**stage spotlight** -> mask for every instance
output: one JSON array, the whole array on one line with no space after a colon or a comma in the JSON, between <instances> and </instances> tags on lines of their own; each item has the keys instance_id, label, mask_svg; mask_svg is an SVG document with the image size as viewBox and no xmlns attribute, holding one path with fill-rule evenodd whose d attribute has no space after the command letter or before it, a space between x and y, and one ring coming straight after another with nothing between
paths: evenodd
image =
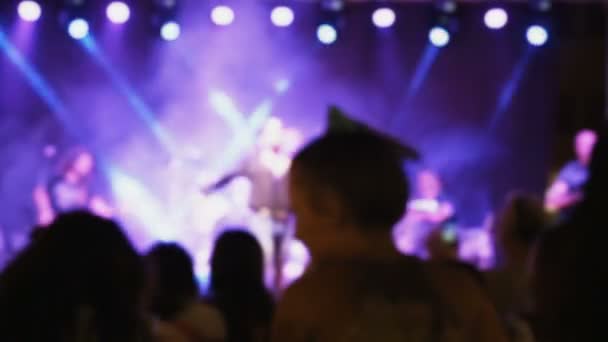
<instances>
[{"instance_id":1,"label":"stage spotlight","mask_svg":"<svg viewBox=\"0 0 608 342\"><path fill-rule=\"evenodd\" d=\"M539 25L533 25L528 28L526 33L526 37L529 43L534 46L540 46L544 45L547 41L549 37L549 33L548 33L547 29Z\"/></svg>"},{"instance_id":2,"label":"stage spotlight","mask_svg":"<svg viewBox=\"0 0 608 342\"><path fill-rule=\"evenodd\" d=\"M173 41L179 38L179 37L181 33L181 29L180 25L176 22L172 21L170 21L163 24L160 31L161 32L161 36L164 40L169 41Z\"/></svg>"},{"instance_id":3,"label":"stage spotlight","mask_svg":"<svg viewBox=\"0 0 608 342\"><path fill-rule=\"evenodd\" d=\"M542 12L546 12L552 9L552 1L550 0L530 0L531 7L535 10Z\"/></svg>"},{"instance_id":4,"label":"stage spotlight","mask_svg":"<svg viewBox=\"0 0 608 342\"><path fill-rule=\"evenodd\" d=\"M272 10L271 15L271 20L274 25L280 27L288 27L293 23L294 19L294 13L292 9L288 7L284 6L277 6Z\"/></svg>"},{"instance_id":5,"label":"stage spotlight","mask_svg":"<svg viewBox=\"0 0 608 342\"><path fill-rule=\"evenodd\" d=\"M235 16L234 12L232 8L228 6L220 5L222 6L217 6L212 9L211 14L211 18L214 23L219 26L227 26L233 23Z\"/></svg>"},{"instance_id":6,"label":"stage spotlight","mask_svg":"<svg viewBox=\"0 0 608 342\"><path fill-rule=\"evenodd\" d=\"M157 5L158 6L165 9L171 9L177 6L177 0L155 0L155 2Z\"/></svg>"},{"instance_id":7,"label":"stage spotlight","mask_svg":"<svg viewBox=\"0 0 608 342\"><path fill-rule=\"evenodd\" d=\"M21 1L18 6L18 13L21 19L28 22L34 22L38 20L41 16L42 12L40 5L35 1Z\"/></svg>"},{"instance_id":8,"label":"stage spotlight","mask_svg":"<svg viewBox=\"0 0 608 342\"><path fill-rule=\"evenodd\" d=\"M504 9L500 8L492 8L487 11L484 17L485 24L488 28L496 30L501 29L507 25L508 21L508 14Z\"/></svg>"},{"instance_id":9,"label":"stage spotlight","mask_svg":"<svg viewBox=\"0 0 608 342\"><path fill-rule=\"evenodd\" d=\"M552 4L550 0L540 0L538 6L539 10L543 12L549 11L552 7Z\"/></svg>"},{"instance_id":10,"label":"stage spotlight","mask_svg":"<svg viewBox=\"0 0 608 342\"><path fill-rule=\"evenodd\" d=\"M335 27L329 24L322 24L318 26L317 33L318 40L322 43L326 45L329 45L333 43L337 40L338 34L338 33Z\"/></svg>"},{"instance_id":11,"label":"stage spotlight","mask_svg":"<svg viewBox=\"0 0 608 342\"><path fill-rule=\"evenodd\" d=\"M343 10L345 6L344 0L322 0L321 2L321 6L324 10L332 12L339 12Z\"/></svg>"},{"instance_id":12,"label":"stage spotlight","mask_svg":"<svg viewBox=\"0 0 608 342\"><path fill-rule=\"evenodd\" d=\"M455 0L437 0L436 6L439 10L445 14L451 14L455 13L458 7L458 6Z\"/></svg>"},{"instance_id":13,"label":"stage spotlight","mask_svg":"<svg viewBox=\"0 0 608 342\"><path fill-rule=\"evenodd\" d=\"M450 34L448 30L444 28L439 26L434 26L429 32L429 40L434 46L439 47L443 47L447 45L450 41Z\"/></svg>"},{"instance_id":14,"label":"stage spotlight","mask_svg":"<svg viewBox=\"0 0 608 342\"><path fill-rule=\"evenodd\" d=\"M119 24L124 24L129 20L130 16L130 10L129 6L125 3L120 1L115 1L110 3L107 7L106 12L108 18L112 23Z\"/></svg>"},{"instance_id":15,"label":"stage spotlight","mask_svg":"<svg viewBox=\"0 0 608 342\"><path fill-rule=\"evenodd\" d=\"M384 8L379 8L374 11L372 16L372 20L376 27L381 28L387 28L391 26L395 23L396 19L395 13L391 8L382 7Z\"/></svg>"},{"instance_id":16,"label":"stage spotlight","mask_svg":"<svg viewBox=\"0 0 608 342\"><path fill-rule=\"evenodd\" d=\"M78 18L71 20L68 25L68 32L71 37L78 40L82 39L88 36L89 32L89 25L87 21L81 18Z\"/></svg>"}]
</instances>

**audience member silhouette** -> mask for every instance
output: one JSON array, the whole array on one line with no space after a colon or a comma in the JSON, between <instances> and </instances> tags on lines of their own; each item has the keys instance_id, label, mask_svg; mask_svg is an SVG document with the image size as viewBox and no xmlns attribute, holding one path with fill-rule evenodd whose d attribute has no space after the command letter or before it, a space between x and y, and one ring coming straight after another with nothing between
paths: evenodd
<instances>
[{"instance_id":1,"label":"audience member silhouette","mask_svg":"<svg viewBox=\"0 0 608 342\"><path fill-rule=\"evenodd\" d=\"M143 300L144 278L143 266L140 258L117 224L84 212L74 212L60 215L37 240L19 254L0 276L0 329L3 341L55 341L59 342L102 341L128 342L145 340L149 335L142 308Z\"/></svg>"},{"instance_id":2,"label":"audience member silhouette","mask_svg":"<svg viewBox=\"0 0 608 342\"><path fill-rule=\"evenodd\" d=\"M180 245L173 243L157 243L146 255L146 262L149 274L150 307L153 315L158 319L156 333L159 340L175 342L180 341L223 341L225 337L225 328L223 320L219 312L211 306L205 304L200 301L199 291L193 269L193 263L189 254Z\"/></svg>"},{"instance_id":3,"label":"audience member silhouette","mask_svg":"<svg viewBox=\"0 0 608 342\"><path fill-rule=\"evenodd\" d=\"M274 302L264 284L263 271L263 252L258 242L253 235L243 230L228 230L219 237L215 244L211 259L211 275L210 300L222 313L226 322L227 330L227 341L234 342L260 342L269 340L270 328L274 310Z\"/></svg>"},{"instance_id":4,"label":"audience member silhouette","mask_svg":"<svg viewBox=\"0 0 608 342\"><path fill-rule=\"evenodd\" d=\"M548 217L544 210L542 200L530 194L517 192L510 195L498 218L497 223L493 232L497 258L495 268L485 273L485 281L488 287L490 296L507 327L512 341L530 341L531 332L525 318L531 312L531 304L529 283L530 259L533 248L542 231L548 223Z\"/></svg>"},{"instance_id":5,"label":"audience member silhouette","mask_svg":"<svg viewBox=\"0 0 608 342\"><path fill-rule=\"evenodd\" d=\"M405 149L386 138L350 123L345 131L331 132L314 140L297 155L292 165L289 182L290 199L296 218L296 234L308 247L311 253L312 261L305 274L287 290L279 305L273 329L273 342L315 341L348 342L369 341L505 341L505 336L492 305L482 293L481 288L466 271L438 263L426 264L416 258L401 255L393 245L391 235L392 226L401 218L409 196L407 179L402 169L402 159Z\"/></svg>"},{"instance_id":6,"label":"audience member silhouette","mask_svg":"<svg viewBox=\"0 0 608 342\"><path fill-rule=\"evenodd\" d=\"M585 198L574 210L570 219L549 231L543 236L539 244L534 263L533 293L536 305L536 336L540 342L608 341L608 333L604 325L604 316L608 303L606 293L608 286L608 272L605 264L606 234L608 223L606 212L606 204L608 200L608 141L605 136L596 147L590 167L590 177L585 187Z\"/></svg>"},{"instance_id":7,"label":"audience member silhouette","mask_svg":"<svg viewBox=\"0 0 608 342\"><path fill-rule=\"evenodd\" d=\"M42 226L36 225L38 226L34 226L30 232L29 237L29 244L34 243L42 239L42 237L46 234L48 230L46 226Z\"/></svg>"}]
</instances>

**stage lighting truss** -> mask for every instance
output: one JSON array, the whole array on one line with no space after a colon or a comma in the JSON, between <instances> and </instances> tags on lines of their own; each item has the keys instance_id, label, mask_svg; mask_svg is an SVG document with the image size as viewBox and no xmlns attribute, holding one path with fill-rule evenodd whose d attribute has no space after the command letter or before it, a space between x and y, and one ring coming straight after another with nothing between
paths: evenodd
<instances>
[{"instance_id":1,"label":"stage lighting truss","mask_svg":"<svg viewBox=\"0 0 608 342\"><path fill-rule=\"evenodd\" d=\"M443 47L450 44L458 30L458 0L430 0L435 10L435 19L429 27L428 35L430 42L437 46ZM318 40L329 46L340 38L344 26L345 14L350 1L342 0L318 0L320 15L316 32ZM96 22L95 18L88 18L91 14L88 10L94 0L61 0L59 11L60 25L75 39L86 37L91 29L89 20ZM177 16L180 0L150 0L153 6L151 20L160 37L168 41L176 40L180 35L181 27ZM551 39L549 17L552 6L552 0L528 0L530 7L530 22L524 37L531 45L541 46ZM208 7L208 21L220 26L232 25L236 20L238 8L231 7L234 3L229 0L213 0ZM104 14L114 24L126 24L135 8L131 7L136 2L132 0L104 0ZM379 29L389 28L397 21L399 14L397 3L379 2L370 13L371 22ZM276 0L268 10L268 17L273 25L278 28L291 26L297 14L288 0ZM36 22L49 7L48 2L40 0L21 0L16 2L15 11L21 21ZM509 22L508 6L501 6L496 2L484 12L480 22L490 29L497 30L504 28Z\"/></svg>"}]
</instances>

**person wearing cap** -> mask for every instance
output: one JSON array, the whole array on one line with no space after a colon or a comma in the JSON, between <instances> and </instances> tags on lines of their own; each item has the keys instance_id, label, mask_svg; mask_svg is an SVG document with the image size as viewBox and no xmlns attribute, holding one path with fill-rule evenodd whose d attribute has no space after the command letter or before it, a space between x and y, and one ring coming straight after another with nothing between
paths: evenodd
<instances>
[{"instance_id":1,"label":"person wearing cap","mask_svg":"<svg viewBox=\"0 0 608 342\"><path fill-rule=\"evenodd\" d=\"M315 341L319 342L360 341L506 341L495 311L473 279L461 270L438 264L427 264L416 258L400 254L393 244L391 230L404 212L409 195L408 180L402 169L403 160L417 156L414 150L401 144L396 140L349 119L336 108L331 108L329 129L325 134L315 139L296 155L289 174L288 185L290 202L296 217L296 235L309 247L311 262L304 275L287 290L279 303L273 329L272 342Z\"/></svg>"}]
</instances>

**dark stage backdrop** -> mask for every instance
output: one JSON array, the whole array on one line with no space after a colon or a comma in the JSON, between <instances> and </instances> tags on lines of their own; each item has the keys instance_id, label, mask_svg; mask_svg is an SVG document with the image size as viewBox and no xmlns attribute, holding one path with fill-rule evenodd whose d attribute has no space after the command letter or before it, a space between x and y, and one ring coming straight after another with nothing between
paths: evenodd
<instances>
[{"instance_id":1,"label":"dark stage backdrop","mask_svg":"<svg viewBox=\"0 0 608 342\"><path fill-rule=\"evenodd\" d=\"M242 133L243 119L266 109L309 137L323 129L326 106L335 103L360 119L417 147L425 156L422 165L438 170L465 226L479 224L489 212L499 206L507 191L520 188L542 194L552 167L570 157L570 136L579 127L598 125L604 109L605 17L600 5L556 5L548 16L551 35L548 45L532 49L525 41L525 28L534 18L526 6L509 6L510 22L503 31L489 31L483 24L484 5L461 5L451 43L441 50L429 46L426 37L436 15L431 5L403 5L397 8L397 23L392 29L379 31L371 23L372 4L358 4L345 9L338 43L324 47L316 40L315 30L321 16L316 5L295 3L295 26L285 29L274 28L269 21L270 3L245 1L236 4L236 22L230 27L214 27L208 19L208 1L183 1L178 15L183 27L182 37L173 43L162 42L150 24L151 8L145 1L133 9L133 20L121 29L106 23L101 6L91 5L87 12L92 23L95 42L80 43L69 38L56 18L58 8L45 12L42 22L27 28L13 16L15 2L1 2L0 29L5 40L0 53L0 175L0 223L9 236L26 231L33 221L32 189L52 163L41 156L44 145L55 144L60 151L74 145L90 146L112 168L139 180L160 203L168 200L167 184L177 182L185 188L195 186L196 169L212 169L218 174L230 168L231 160L224 158ZM178 176L162 171L175 159L187 162L191 170ZM5 236L5 244L20 242Z\"/></svg>"}]
</instances>

